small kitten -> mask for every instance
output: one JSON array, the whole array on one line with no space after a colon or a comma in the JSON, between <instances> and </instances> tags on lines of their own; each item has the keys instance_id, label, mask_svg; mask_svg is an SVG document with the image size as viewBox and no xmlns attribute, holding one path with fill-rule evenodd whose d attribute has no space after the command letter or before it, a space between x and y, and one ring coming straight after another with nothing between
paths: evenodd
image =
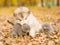
<instances>
[{"instance_id":1,"label":"small kitten","mask_svg":"<svg viewBox=\"0 0 60 45\"><path fill-rule=\"evenodd\" d=\"M13 24L13 23L8 21L11 25L12 23L13 28L12 29L11 33L12 37L18 37L22 35L23 36L27 35L28 34L30 30L30 26L29 25L25 23L22 25L19 23L17 23Z\"/></svg>"},{"instance_id":2,"label":"small kitten","mask_svg":"<svg viewBox=\"0 0 60 45\"><path fill-rule=\"evenodd\" d=\"M42 25L42 29L43 33L47 34L51 34L50 33L55 31L51 24L46 22L47 23L43 23Z\"/></svg>"}]
</instances>

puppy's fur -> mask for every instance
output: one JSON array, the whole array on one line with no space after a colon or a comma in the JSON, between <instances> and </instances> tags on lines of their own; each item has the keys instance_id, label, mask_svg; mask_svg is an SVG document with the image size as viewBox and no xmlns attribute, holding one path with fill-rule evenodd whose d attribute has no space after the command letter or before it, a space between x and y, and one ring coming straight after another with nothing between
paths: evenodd
<instances>
[{"instance_id":1,"label":"puppy's fur","mask_svg":"<svg viewBox=\"0 0 60 45\"><path fill-rule=\"evenodd\" d=\"M30 36L35 37L36 33L38 33L40 31L40 29L42 29L41 24L37 21L37 19L33 16L32 12L30 12L30 10L28 8L25 8L26 7L18 8L14 13L16 20L20 20L20 21L17 21L17 23L24 24L25 22L27 24L30 26L30 31L29 31L29 34ZM26 14L29 14L27 16L26 15L24 16L24 15L22 15L23 14L23 12L21 13L22 10L27 13ZM22 15L22 16L19 17L19 15ZM21 10L21 9L23 9ZM26 11L26 10L28 10ZM16 13L17 12L17 13ZM22 17L23 16L23 17ZM19 18L18 17L19 17Z\"/></svg>"}]
</instances>

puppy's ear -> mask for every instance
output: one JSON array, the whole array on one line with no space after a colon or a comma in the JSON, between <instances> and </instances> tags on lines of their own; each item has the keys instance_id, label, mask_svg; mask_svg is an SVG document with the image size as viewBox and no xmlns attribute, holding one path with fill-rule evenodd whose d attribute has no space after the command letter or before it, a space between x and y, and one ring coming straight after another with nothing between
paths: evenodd
<instances>
[{"instance_id":1,"label":"puppy's ear","mask_svg":"<svg viewBox=\"0 0 60 45\"><path fill-rule=\"evenodd\" d=\"M28 14L30 14L30 11L28 11Z\"/></svg>"},{"instance_id":2,"label":"puppy's ear","mask_svg":"<svg viewBox=\"0 0 60 45\"><path fill-rule=\"evenodd\" d=\"M16 15L17 14L13 13L13 16L16 17Z\"/></svg>"},{"instance_id":3,"label":"puppy's ear","mask_svg":"<svg viewBox=\"0 0 60 45\"><path fill-rule=\"evenodd\" d=\"M15 13L13 13L14 18L17 19L17 17Z\"/></svg>"}]
</instances>

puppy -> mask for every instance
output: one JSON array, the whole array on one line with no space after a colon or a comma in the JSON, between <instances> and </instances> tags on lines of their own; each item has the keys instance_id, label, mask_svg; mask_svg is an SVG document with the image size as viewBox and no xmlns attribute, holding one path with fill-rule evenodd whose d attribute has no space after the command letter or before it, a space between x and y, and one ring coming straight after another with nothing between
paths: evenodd
<instances>
[{"instance_id":1,"label":"puppy","mask_svg":"<svg viewBox=\"0 0 60 45\"><path fill-rule=\"evenodd\" d=\"M35 16L34 17L32 13L28 8L24 7L19 7L21 8L17 8L14 12L14 16L16 19L17 20L16 23L19 23L23 25L25 23L29 25L30 27L29 35L33 37L35 37L35 36L40 30L41 28L42 30L42 27L40 23L38 21ZM18 21L19 20L21 21Z\"/></svg>"}]
</instances>

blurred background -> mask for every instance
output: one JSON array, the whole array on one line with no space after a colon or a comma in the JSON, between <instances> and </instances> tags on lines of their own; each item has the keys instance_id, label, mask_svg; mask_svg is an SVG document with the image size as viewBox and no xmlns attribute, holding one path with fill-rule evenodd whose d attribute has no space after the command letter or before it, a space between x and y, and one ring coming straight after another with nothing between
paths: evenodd
<instances>
[{"instance_id":1,"label":"blurred background","mask_svg":"<svg viewBox=\"0 0 60 45\"><path fill-rule=\"evenodd\" d=\"M12 6L35 6L46 7L47 5L47 7L60 6L60 0L0 0L0 7L2 7L9 6L7 7Z\"/></svg>"}]
</instances>

